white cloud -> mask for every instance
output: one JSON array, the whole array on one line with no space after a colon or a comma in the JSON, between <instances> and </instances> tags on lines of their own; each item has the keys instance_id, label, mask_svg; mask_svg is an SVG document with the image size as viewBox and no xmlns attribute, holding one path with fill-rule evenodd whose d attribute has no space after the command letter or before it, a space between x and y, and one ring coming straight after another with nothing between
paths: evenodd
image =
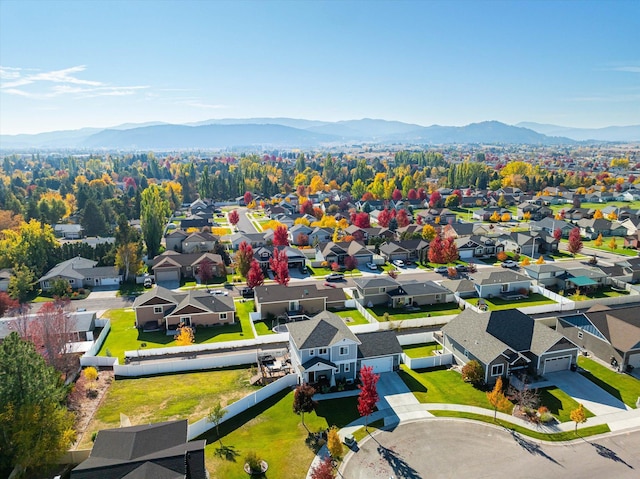
<instances>
[{"instance_id":1,"label":"white cloud","mask_svg":"<svg viewBox=\"0 0 640 479\"><path fill-rule=\"evenodd\" d=\"M206 103L199 100L191 100L187 101L183 101L179 103L196 108L209 109L224 109L229 108L227 105Z\"/></svg>"}]
</instances>

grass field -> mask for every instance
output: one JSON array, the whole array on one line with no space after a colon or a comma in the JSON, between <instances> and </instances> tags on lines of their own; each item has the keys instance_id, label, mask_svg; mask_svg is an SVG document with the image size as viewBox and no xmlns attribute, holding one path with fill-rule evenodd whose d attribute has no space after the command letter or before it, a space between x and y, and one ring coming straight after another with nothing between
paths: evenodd
<instances>
[{"instance_id":1,"label":"grass field","mask_svg":"<svg viewBox=\"0 0 640 479\"><path fill-rule=\"evenodd\" d=\"M408 357L413 358L419 358L432 356L434 351L442 348L436 341L431 343L404 346L403 351Z\"/></svg>"},{"instance_id":2,"label":"grass field","mask_svg":"<svg viewBox=\"0 0 640 479\"><path fill-rule=\"evenodd\" d=\"M585 370L582 374L597 385L632 408L636 408L636 402L640 395L640 380L626 374L620 374L586 357L578 356L578 365Z\"/></svg>"},{"instance_id":3,"label":"grass field","mask_svg":"<svg viewBox=\"0 0 640 479\"><path fill-rule=\"evenodd\" d=\"M411 312L407 312L403 309L395 309L389 308L384 305L377 305L371 308L367 308L367 311L375 317L380 322L385 321L384 314L388 312L390 321L407 320L432 316L454 315L460 313L461 310L456 303L439 303L441 304L423 305L420 311Z\"/></svg>"},{"instance_id":4,"label":"grass field","mask_svg":"<svg viewBox=\"0 0 640 479\"><path fill-rule=\"evenodd\" d=\"M305 442L309 434L301 422L301 417L292 412L293 393L285 391L255 406L244 413L220 425L220 433L226 457L219 453L220 447L214 428L204 437L208 440L205 452L206 465L213 477L229 479L246 479L247 475L243 470L244 460L248 452L255 451L261 459L267 460L269 467L266 477L282 479L297 479L305 477L315 453ZM304 422L310 431L321 431L332 425L342 427L359 417L356 405L356 397L327 401L320 401L315 413L304 414Z\"/></svg>"},{"instance_id":5,"label":"grass field","mask_svg":"<svg viewBox=\"0 0 640 479\"><path fill-rule=\"evenodd\" d=\"M81 447L90 445L92 433L101 429L118 427L120 423L120 413L125 414L134 425L178 419L187 419L192 423L205 416L210 408L218 401L224 406L245 396L258 388L249 385L251 371L247 368L239 368L203 372L156 376L148 378L120 379L113 382L82 439Z\"/></svg>"},{"instance_id":6,"label":"grass field","mask_svg":"<svg viewBox=\"0 0 640 479\"><path fill-rule=\"evenodd\" d=\"M334 313L341 317L345 320L347 325L352 326L360 324L368 324L367 319L356 309L351 309L353 310L334 311Z\"/></svg>"}]
</instances>

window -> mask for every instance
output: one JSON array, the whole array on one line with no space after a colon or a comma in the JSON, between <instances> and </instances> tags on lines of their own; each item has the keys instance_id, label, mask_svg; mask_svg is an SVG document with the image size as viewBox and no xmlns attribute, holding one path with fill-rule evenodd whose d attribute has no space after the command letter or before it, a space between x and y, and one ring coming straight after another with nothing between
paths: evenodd
<instances>
[{"instance_id":1,"label":"window","mask_svg":"<svg viewBox=\"0 0 640 479\"><path fill-rule=\"evenodd\" d=\"M313 349L309 350L309 354L310 356L314 356L315 355L315 351L316 350Z\"/></svg>"},{"instance_id":2,"label":"window","mask_svg":"<svg viewBox=\"0 0 640 479\"><path fill-rule=\"evenodd\" d=\"M327 355L328 353L328 349L326 348L320 348L318 352L319 355Z\"/></svg>"},{"instance_id":3,"label":"window","mask_svg":"<svg viewBox=\"0 0 640 479\"><path fill-rule=\"evenodd\" d=\"M219 314L219 318L222 322L223 321L227 319L227 313L221 313Z\"/></svg>"},{"instance_id":4,"label":"window","mask_svg":"<svg viewBox=\"0 0 640 479\"><path fill-rule=\"evenodd\" d=\"M386 291L386 287L381 287L380 289L379 287L379 292L381 293L385 293Z\"/></svg>"},{"instance_id":5,"label":"window","mask_svg":"<svg viewBox=\"0 0 640 479\"><path fill-rule=\"evenodd\" d=\"M339 354L342 355L347 355L349 350L347 346L341 346L339 349Z\"/></svg>"},{"instance_id":6,"label":"window","mask_svg":"<svg viewBox=\"0 0 640 479\"><path fill-rule=\"evenodd\" d=\"M345 374L346 372L350 372L350 365L351 364L347 363L343 365L344 369Z\"/></svg>"},{"instance_id":7,"label":"window","mask_svg":"<svg viewBox=\"0 0 640 479\"><path fill-rule=\"evenodd\" d=\"M70 284L74 284L75 282L75 280L74 279L70 279L68 280Z\"/></svg>"},{"instance_id":8,"label":"window","mask_svg":"<svg viewBox=\"0 0 640 479\"><path fill-rule=\"evenodd\" d=\"M491 374L493 376L500 376L503 374L504 370L504 365L502 364L492 365Z\"/></svg>"},{"instance_id":9,"label":"window","mask_svg":"<svg viewBox=\"0 0 640 479\"><path fill-rule=\"evenodd\" d=\"M157 314L161 314L163 312L162 307L163 306L154 306L154 313Z\"/></svg>"},{"instance_id":10,"label":"window","mask_svg":"<svg viewBox=\"0 0 640 479\"><path fill-rule=\"evenodd\" d=\"M578 339L583 339L583 333L584 332L580 331L578 333Z\"/></svg>"},{"instance_id":11,"label":"window","mask_svg":"<svg viewBox=\"0 0 640 479\"><path fill-rule=\"evenodd\" d=\"M503 284L501 288L501 291L504 292L508 292L509 288L509 285L507 284Z\"/></svg>"}]
</instances>

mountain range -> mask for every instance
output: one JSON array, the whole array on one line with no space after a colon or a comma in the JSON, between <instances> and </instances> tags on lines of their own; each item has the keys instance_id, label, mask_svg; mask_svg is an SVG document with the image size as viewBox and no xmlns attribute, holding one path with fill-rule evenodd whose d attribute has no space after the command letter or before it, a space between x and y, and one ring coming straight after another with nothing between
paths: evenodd
<instances>
[{"instance_id":1,"label":"mountain range","mask_svg":"<svg viewBox=\"0 0 640 479\"><path fill-rule=\"evenodd\" d=\"M137 124L130 123L105 129L96 128L17 135L0 135L0 149L50 148L91 149L220 149L236 147L254 148L287 147L313 147L357 144L361 143L412 144L460 144L471 143L496 144L570 145L578 141L615 142L640 141L640 125L628 126L615 126L597 129L582 129L527 122L514 125L509 125L496 121L487 121L459 127L434 125L429 127L396 121L368 119L327 122L287 118L252 118L248 119L217 119L185 124L171 124L160 122Z\"/></svg>"}]
</instances>

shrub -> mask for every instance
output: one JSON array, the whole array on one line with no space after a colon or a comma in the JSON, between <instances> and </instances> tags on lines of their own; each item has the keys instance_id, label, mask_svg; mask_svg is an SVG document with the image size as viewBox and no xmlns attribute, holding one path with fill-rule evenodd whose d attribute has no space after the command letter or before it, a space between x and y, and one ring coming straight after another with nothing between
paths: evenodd
<instances>
[{"instance_id":1,"label":"shrub","mask_svg":"<svg viewBox=\"0 0 640 479\"><path fill-rule=\"evenodd\" d=\"M548 423L554 421L555 419L553 415L549 412L545 412L545 413L539 415L540 422L544 423Z\"/></svg>"},{"instance_id":2,"label":"shrub","mask_svg":"<svg viewBox=\"0 0 640 479\"><path fill-rule=\"evenodd\" d=\"M549 409L545 406L543 405L538 408L538 413L541 415L549 412Z\"/></svg>"},{"instance_id":3,"label":"shrub","mask_svg":"<svg viewBox=\"0 0 640 479\"><path fill-rule=\"evenodd\" d=\"M484 381L484 372L482 367L479 362L475 360L471 360L463 366L462 371L462 379L466 382L468 382L476 386L481 385Z\"/></svg>"},{"instance_id":4,"label":"shrub","mask_svg":"<svg viewBox=\"0 0 640 479\"><path fill-rule=\"evenodd\" d=\"M95 442L96 436L97 438L98 431L94 431L91 436L91 441L94 442Z\"/></svg>"},{"instance_id":5,"label":"shrub","mask_svg":"<svg viewBox=\"0 0 640 479\"><path fill-rule=\"evenodd\" d=\"M260 473L262 470L261 463L260 459L255 451L251 451L246 455L245 461L249 468L252 473Z\"/></svg>"},{"instance_id":6,"label":"shrub","mask_svg":"<svg viewBox=\"0 0 640 479\"><path fill-rule=\"evenodd\" d=\"M505 252L502 251L498 253L497 254L496 256L498 260L503 262L503 261L507 260L508 256Z\"/></svg>"}]
</instances>

